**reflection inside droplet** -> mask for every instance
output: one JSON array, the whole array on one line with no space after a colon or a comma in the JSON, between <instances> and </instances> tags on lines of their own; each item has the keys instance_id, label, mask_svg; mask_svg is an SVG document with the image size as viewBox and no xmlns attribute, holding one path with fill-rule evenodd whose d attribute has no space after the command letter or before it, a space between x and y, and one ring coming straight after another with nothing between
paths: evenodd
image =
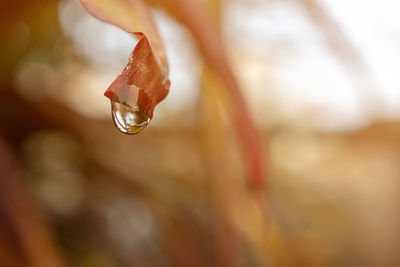
<instances>
[{"instance_id":1,"label":"reflection inside droplet","mask_svg":"<svg viewBox=\"0 0 400 267\"><path fill-rule=\"evenodd\" d=\"M132 108L130 106L116 102L112 101L111 102L112 115L114 123L118 129L122 132L126 134L136 134L143 130L147 126L150 121L150 118L136 106Z\"/></svg>"}]
</instances>

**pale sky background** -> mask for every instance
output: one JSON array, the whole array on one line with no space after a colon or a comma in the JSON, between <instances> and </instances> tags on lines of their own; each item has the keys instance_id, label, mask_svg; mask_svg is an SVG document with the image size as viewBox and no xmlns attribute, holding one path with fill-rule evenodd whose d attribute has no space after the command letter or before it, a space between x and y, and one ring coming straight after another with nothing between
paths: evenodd
<instances>
[{"instance_id":1,"label":"pale sky background","mask_svg":"<svg viewBox=\"0 0 400 267\"><path fill-rule=\"evenodd\" d=\"M372 76L367 78L375 82L373 98L377 102L370 105L362 105L360 98L371 92L363 88L362 77L354 77L331 52L325 45L322 35L295 0L267 1L258 0L236 1L227 1L222 18L223 32L233 67L238 76L247 100L252 105L252 113L259 124L266 127L278 124L322 131L332 131L343 132L355 130L377 120L399 119L400 115L400 25L400 2L396 0L321 0L321 2L359 50L372 72ZM86 90L85 97L72 97L70 101L78 111L89 116L102 117L109 116L108 100L103 96L103 92L124 66L135 44L135 40L119 29L98 21L85 13L77 2L64 0L60 4L59 10L61 26L65 34L73 40L76 53L90 61L95 68L87 73L89 79L97 82L86 82L91 89ZM162 125L162 121L167 115L195 105L201 67L194 45L188 32L160 11L153 12L165 42L170 65L172 86L168 97L156 110L154 124ZM97 102L90 105L83 105L86 99ZM375 110L370 107L376 105L380 107Z\"/></svg>"}]
</instances>

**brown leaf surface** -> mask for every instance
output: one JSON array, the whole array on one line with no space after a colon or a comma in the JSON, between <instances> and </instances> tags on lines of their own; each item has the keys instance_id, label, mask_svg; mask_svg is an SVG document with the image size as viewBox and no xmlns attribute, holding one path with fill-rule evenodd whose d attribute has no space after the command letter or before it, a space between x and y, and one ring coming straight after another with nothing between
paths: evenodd
<instances>
[{"instance_id":1,"label":"brown leaf surface","mask_svg":"<svg viewBox=\"0 0 400 267\"><path fill-rule=\"evenodd\" d=\"M169 90L170 82L168 78L168 65L161 39L154 23L146 7L140 1L132 0L80 0L81 4L90 14L103 21L114 25L126 31L135 35L139 40L129 59L128 63L121 74L114 80L105 93L110 100L132 107L136 106L143 112L152 118L154 109L157 104L167 96Z\"/></svg>"}]
</instances>

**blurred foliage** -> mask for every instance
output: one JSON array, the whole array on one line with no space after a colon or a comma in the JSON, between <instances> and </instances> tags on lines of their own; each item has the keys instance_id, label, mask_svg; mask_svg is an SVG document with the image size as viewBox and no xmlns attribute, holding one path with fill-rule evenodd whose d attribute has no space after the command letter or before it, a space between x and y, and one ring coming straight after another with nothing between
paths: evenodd
<instances>
[{"instance_id":1,"label":"blurred foliage","mask_svg":"<svg viewBox=\"0 0 400 267\"><path fill-rule=\"evenodd\" d=\"M167 122L147 129L138 136L131 137L120 134L114 127L109 116L90 117L83 110L98 107L84 95L90 80L96 80L102 72L74 52L74 41L65 36L59 25L57 1L27 1L22 4L11 2L1 9L0 80L0 266L75 266L90 267L133 266L283 266L342 266L400 266L399 233L400 214L398 210L400 165L400 122L376 123L369 127L345 134L327 133L287 126L278 126L262 130L262 147L268 154L269 179L262 196L263 211L245 180L245 167L234 130L222 106L226 98L220 89L221 85L214 72L204 64L197 103L194 107L162 117ZM77 102L84 100L80 110L65 100L67 95L72 93L71 86L78 90Z\"/></svg>"}]
</instances>

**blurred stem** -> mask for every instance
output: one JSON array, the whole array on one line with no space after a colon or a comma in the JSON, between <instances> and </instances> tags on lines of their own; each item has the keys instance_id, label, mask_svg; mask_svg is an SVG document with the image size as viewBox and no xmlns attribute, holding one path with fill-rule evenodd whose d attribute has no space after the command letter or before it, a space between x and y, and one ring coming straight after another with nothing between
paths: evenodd
<instances>
[{"instance_id":1,"label":"blurred stem","mask_svg":"<svg viewBox=\"0 0 400 267\"><path fill-rule=\"evenodd\" d=\"M190 0L177 0L173 1L165 0L158 0L170 14L187 27L192 33L197 43L198 47L210 69L219 76L224 86L228 100L228 110L236 130L240 139L241 146L247 160L248 173L250 184L257 197L261 199L261 194L263 186L263 179L266 175L263 162L260 136L252 118L250 116L248 108L242 95L236 79L228 63L220 33L216 24L204 10L202 6L196 1Z\"/></svg>"},{"instance_id":2,"label":"blurred stem","mask_svg":"<svg viewBox=\"0 0 400 267\"><path fill-rule=\"evenodd\" d=\"M4 222L0 221L0 266L15 267L21 267L23 266L15 252L14 247L12 244L11 240L7 239L6 236L5 230L3 230L4 226Z\"/></svg>"},{"instance_id":3,"label":"blurred stem","mask_svg":"<svg viewBox=\"0 0 400 267\"><path fill-rule=\"evenodd\" d=\"M240 185L239 178L242 172L241 164L236 156L234 143L230 134L231 128L229 124L224 118L225 112L222 110L221 99L225 99L223 87L220 81L213 71L205 64L203 65L202 88L199 99L201 108L202 134L204 143L202 147L206 152L205 160L207 173L206 177L209 177L211 197L213 201L212 209L213 213L213 222L215 237L215 249L216 253L215 266L222 267L231 267L238 266L241 256L238 249L238 238L235 233L232 217L232 211L237 205L237 201L243 200L237 190Z\"/></svg>"},{"instance_id":4,"label":"blurred stem","mask_svg":"<svg viewBox=\"0 0 400 267\"><path fill-rule=\"evenodd\" d=\"M63 266L62 262L55 245L47 228L44 223L40 213L33 204L21 181L20 170L16 162L11 153L8 149L4 141L0 138L0 172L0 205L4 210L7 218L14 229L15 235L25 256L28 266L37 267L59 267Z\"/></svg>"}]
</instances>

